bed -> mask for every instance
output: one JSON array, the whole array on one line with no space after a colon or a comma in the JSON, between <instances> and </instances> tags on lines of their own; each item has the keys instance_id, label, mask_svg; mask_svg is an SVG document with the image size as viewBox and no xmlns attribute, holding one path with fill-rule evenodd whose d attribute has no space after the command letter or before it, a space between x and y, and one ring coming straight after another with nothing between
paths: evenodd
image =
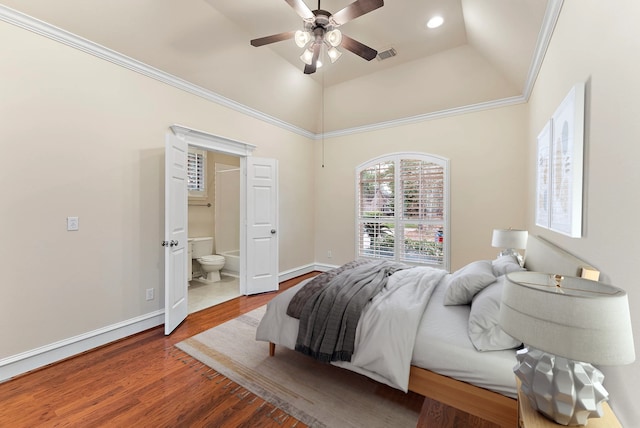
<instances>
[{"instance_id":1,"label":"bed","mask_svg":"<svg viewBox=\"0 0 640 428\"><path fill-rule=\"evenodd\" d=\"M332 364L363 374L375 380L405 391L410 390L504 427L517 426L516 381L512 369L516 362L515 353L520 344L502 332L497 325L497 313L504 274L520 268L515 260L500 257L494 260L481 260L473 262L451 274L431 268L416 268L401 270L389 275L383 291L376 295L362 312L355 336L355 351L348 361L333 361ZM296 349L301 321L286 314L291 302L299 291L310 282L310 278L280 294L268 304L266 313L257 330L256 339L270 343L270 354L274 355L276 345ZM598 273L593 267L540 237L530 236L525 254L525 266L528 270L592 278ZM354 269L366 269L368 264Z\"/></svg>"}]
</instances>

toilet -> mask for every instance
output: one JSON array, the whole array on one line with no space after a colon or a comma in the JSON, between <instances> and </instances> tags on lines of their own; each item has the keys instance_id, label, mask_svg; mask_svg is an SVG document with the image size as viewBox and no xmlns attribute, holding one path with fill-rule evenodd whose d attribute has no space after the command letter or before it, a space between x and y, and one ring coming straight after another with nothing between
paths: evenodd
<instances>
[{"instance_id":1,"label":"toilet","mask_svg":"<svg viewBox=\"0 0 640 428\"><path fill-rule=\"evenodd\" d=\"M213 237L202 237L198 238L190 238L192 245L192 258L196 260L200 265L202 271L206 276L202 278L198 281L209 283L217 282L221 280L220 271L224 266L225 260L224 256L213 254Z\"/></svg>"}]
</instances>

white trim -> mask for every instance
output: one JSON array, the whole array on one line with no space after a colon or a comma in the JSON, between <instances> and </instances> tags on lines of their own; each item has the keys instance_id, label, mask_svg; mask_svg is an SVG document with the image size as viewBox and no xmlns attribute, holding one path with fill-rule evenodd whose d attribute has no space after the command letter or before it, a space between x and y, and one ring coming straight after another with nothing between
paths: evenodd
<instances>
[{"instance_id":1,"label":"white trim","mask_svg":"<svg viewBox=\"0 0 640 428\"><path fill-rule=\"evenodd\" d=\"M314 266L314 270L324 272L328 271L332 269L340 267L338 266L340 265L335 265L320 263L316 263Z\"/></svg>"},{"instance_id":2,"label":"white trim","mask_svg":"<svg viewBox=\"0 0 640 428\"><path fill-rule=\"evenodd\" d=\"M153 312L108 326L14 355L0 359L0 382L6 381L17 376L63 360L144 331L164 324L164 309ZM338 266L311 263L279 273L279 282L285 281L315 271L326 271Z\"/></svg>"},{"instance_id":3,"label":"white trim","mask_svg":"<svg viewBox=\"0 0 640 428\"><path fill-rule=\"evenodd\" d=\"M185 80L103 46L50 24L27 15L3 5L0 5L0 20L30 31L115 64L195 95L228 108L290 131L308 138L314 138L313 133L222 96L212 91L189 82Z\"/></svg>"},{"instance_id":4,"label":"white trim","mask_svg":"<svg viewBox=\"0 0 640 428\"><path fill-rule=\"evenodd\" d=\"M522 95L465 106L408 117L374 124L334 131L324 133L324 138L330 138L378 130L426 121L486 110L525 103L528 101ZM322 135L316 137L318 140Z\"/></svg>"},{"instance_id":5,"label":"white trim","mask_svg":"<svg viewBox=\"0 0 640 428\"><path fill-rule=\"evenodd\" d=\"M0 359L0 383L26 373L94 349L164 324L164 309L153 312L92 331L24 352ZM279 281L282 282L315 271L324 272L339 266L317 263L311 263L279 273Z\"/></svg>"},{"instance_id":6,"label":"white trim","mask_svg":"<svg viewBox=\"0 0 640 428\"><path fill-rule=\"evenodd\" d=\"M339 267L338 265L332 265L320 263L313 263L305 265L279 273L279 282L283 282L311 272L317 271L324 272Z\"/></svg>"},{"instance_id":7,"label":"white trim","mask_svg":"<svg viewBox=\"0 0 640 428\"><path fill-rule=\"evenodd\" d=\"M564 0L550 0L547 6L540 31L538 37L533 57L523 91L523 95L526 101L528 101L533 90L534 85L540 70L550 42L563 5Z\"/></svg>"},{"instance_id":8,"label":"white trim","mask_svg":"<svg viewBox=\"0 0 640 428\"><path fill-rule=\"evenodd\" d=\"M313 270L318 270L315 264L311 263L311 264L304 265L299 267L282 272L278 273L278 281L283 282L297 277L315 271Z\"/></svg>"},{"instance_id":9,"label":"white trim","mask_svg":"<svg viewBox=\"0 0 640 428\"><path fill-rule=\"evenodd\" d=\"M164 310L159 310L154 312L143 315L92 331L18 354L4 358L0 360L0 383L14 377L73 356L158 326L164 324Z\"/></svg>"},{"instance_id":10,"label":"white trim","mask_svg":"<svg viewBox=\"0 0 640 428\"><path fill-rule=\"evenodd\" d=\"M257 146L234 140L225 137L219 136L180 125L174 124L170 128L175 135L187 142L187 144L207 150L220 151L228 154L240 156L250 156Z\"/></svg>"},{"instance_id":11,"label":"white trim","mask_svg":"<svg viewBox=\"0 0 640 428\"><path fill-rule=\"evenodd\" d=\"M561 11L564 0L550 0L547 7L522 95L455 108L388 121L328 132L323 134L311 132L239 103L146 64L71 33L0 4L0 20L9 23L64 44L157 80L231 109L308 138L316 140L384 129L403 125L518 104L528 102Z\"/></svg>"}]
</instances>

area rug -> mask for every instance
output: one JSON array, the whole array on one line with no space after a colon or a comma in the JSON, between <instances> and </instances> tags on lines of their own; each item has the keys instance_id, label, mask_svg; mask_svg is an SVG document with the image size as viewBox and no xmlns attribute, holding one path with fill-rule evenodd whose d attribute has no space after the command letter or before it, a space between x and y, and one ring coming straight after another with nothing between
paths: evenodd
<instances>
[{"instance_id":1,"label":"area rug","mask_svg":"<svg viewBox=\"0 0 640 428\"><path fill-rule=\"evenodd\" d=\"M192 337L175 345L180 349L275 406L311 427L415 427L418 419L415 403L408 396L355 373L317 361L300 353L279 346L274 357L268 355L268 343L255 340L256 328L265 311L264 306L242 316Z\"/></svg>"}]
</instances>

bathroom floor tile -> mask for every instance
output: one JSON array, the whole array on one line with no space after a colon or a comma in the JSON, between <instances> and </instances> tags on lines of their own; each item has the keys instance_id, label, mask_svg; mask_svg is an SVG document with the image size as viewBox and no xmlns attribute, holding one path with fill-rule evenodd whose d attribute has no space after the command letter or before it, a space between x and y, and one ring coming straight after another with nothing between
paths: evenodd
<instances>
[{"instance_id":1,"label":"bathroom floor tile","mask_svg":"<svg viewBox=\"0 0 640 428\"><path fill-rule=\"evenodd\" d=\"M221 274L221 281L211 284L206 284L196 281L191 281L188 290L188 311L191 313L213 306L240 296L239 287L239 282L238 278Z\"/></svg>"}]
</instances>

